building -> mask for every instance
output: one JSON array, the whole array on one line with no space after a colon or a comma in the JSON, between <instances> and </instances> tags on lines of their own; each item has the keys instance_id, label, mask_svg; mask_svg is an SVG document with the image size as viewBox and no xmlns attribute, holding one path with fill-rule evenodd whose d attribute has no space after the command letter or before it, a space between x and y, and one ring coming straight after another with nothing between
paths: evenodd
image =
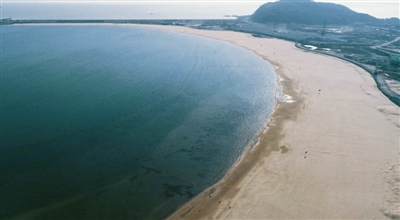
<instances>
[{"instance_id":1,"label":"building","mask_svg":"<svg viewBox=\"0 0 400 220\"><path fill-rule=\"evenodd\" d=\"M389 57L390 64L395 65L400 65L400 54L396 54L392 53L391 55L390 53L390 59Z\"/></svg>"}]
</instances>

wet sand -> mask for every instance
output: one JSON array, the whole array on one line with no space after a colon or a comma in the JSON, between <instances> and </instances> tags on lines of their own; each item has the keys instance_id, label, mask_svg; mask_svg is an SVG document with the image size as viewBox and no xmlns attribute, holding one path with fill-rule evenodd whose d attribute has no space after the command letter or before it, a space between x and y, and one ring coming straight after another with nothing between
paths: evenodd
<instances>
[{"instance_id":1,"label":"wet sand","mask_svg":"<svg viewBox=\"0 0 400 220\"><path fill-rule=\"evenodd\" d=\"M255 38L248 34L224 31L210 31L171 26L144 26L208 37L227 41L252 51L276 67L282 89L287 99L276 103L276 108L265 128L258 135L261 141L256 148L245 153L240 161L230 171L225 178L186 204L168 218L173 219L282 219L295 218L312 219L332 218L336 219L387 218L400 218L400 179L399 108L379 92L369 73L354 65L338 59L297 49L293 43L277 39Z\"/></svg>"}]
</instances>

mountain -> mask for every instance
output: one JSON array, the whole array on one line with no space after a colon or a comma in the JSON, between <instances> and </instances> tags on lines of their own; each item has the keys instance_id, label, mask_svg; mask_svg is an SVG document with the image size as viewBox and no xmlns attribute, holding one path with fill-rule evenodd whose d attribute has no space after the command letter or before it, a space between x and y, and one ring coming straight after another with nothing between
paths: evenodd
<instances>
[{"instance_id":1,"label":"mountain","mask_svg":"<svg viewBox=\"0 0 400 220\"><path fill-rule=\"evenodd\" d=\"M356 22L375 23L381 20L366 14L358 13L342 5L331 3L315 2L311 0L281 0L276 2L271 2L264 4L258 8L250 18L252 21L262 23L268 22L287 23L293 23L313 25L318 24L322 24L326 21L327 24L345 25Z\"/></svg>"}]
</instances>

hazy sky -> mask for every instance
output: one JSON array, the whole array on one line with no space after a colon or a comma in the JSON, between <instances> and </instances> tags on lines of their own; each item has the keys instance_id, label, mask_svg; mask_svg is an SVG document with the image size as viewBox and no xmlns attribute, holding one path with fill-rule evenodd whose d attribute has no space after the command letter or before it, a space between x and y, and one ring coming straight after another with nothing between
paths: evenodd
<instances>
[{"instance_id":1,"label":"hazy sky","mask_svg":"<svg viewBox=\"0 0 400 220\"><path fill-rule=\"evenodd\" d=\"M153 18L161 18L165 16L172 19L171 14L183 13L175 18L188 18L187 16L195 18L208 18L208 14L211 18L220 17L226 14L247 15L252 14L262 3L271 2L275 0L255 1L250 0L246 1L242 0L178 0L153 0L149 1L129 0L32 0L0 0L2 5L2 17L29 18L36 16L35 18L66 18L70 16L74 18L100 18L104 15L103 11L107 10L108 18L129 18L122 12L129 13L129 7L134 7L131 5L141 5L142 8L135 7L136 17L131 18L140 18L147 13L157 16ZM379 18L400 17L400 4L398 0L314 0L320 2L330 2L344 5L357 12L366 13ZM50 9L45 9L42 3L58 3ZM18 8L11 7L12 3L18 3ZM85 6L85 12L79 9ZM117 7L122 5L126 5L123 7ZM105 4L109 6L104 7Z\"/></svg>"}]
</instances>

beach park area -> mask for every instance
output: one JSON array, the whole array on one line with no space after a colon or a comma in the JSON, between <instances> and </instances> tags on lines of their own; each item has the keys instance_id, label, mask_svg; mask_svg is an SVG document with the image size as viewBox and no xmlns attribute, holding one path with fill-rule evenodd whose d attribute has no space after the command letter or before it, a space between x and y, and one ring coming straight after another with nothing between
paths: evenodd
<instances>
[{"instance_id":1,"label":"beach park area","mask_svg":"<svg viewBox=\"0 0 400 220\"><path fill-rule=\"evenodd\" d=\"M257 38L247 34L235 32L202 30L173 26L154 26L145 26L201 36L229 42L247 49L260 56L275 67L275 71L279 77L284 97L277 102L275 110L263 130L258 134L260 141L256 148L248 151L221 181L205 191L175 212L169 219L363 219L400 218L399 135L399 107L394 104L379 91L371 75L359 67L336 58L297 49L293 42L267 38Z\"/></svg>"}]
</instances>

